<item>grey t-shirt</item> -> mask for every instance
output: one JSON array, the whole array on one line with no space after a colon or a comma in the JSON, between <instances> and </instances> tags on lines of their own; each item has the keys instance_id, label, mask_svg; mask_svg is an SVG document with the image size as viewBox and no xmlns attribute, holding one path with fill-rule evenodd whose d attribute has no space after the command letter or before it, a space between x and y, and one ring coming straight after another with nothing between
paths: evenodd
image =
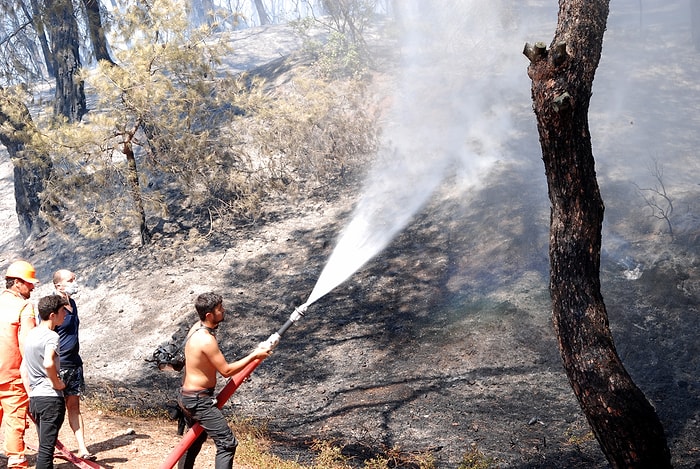
<instances>
[{"instance_id":1,"label":"grey t-shirt","mask_svg":"<svg viewBox=\"0 0 700 469\"><path fill-rule=\"evenodd\" d=\"M60 370L59 353L59 335L54 331L45 327L34 327L27 335L24 347L24 366L26 367L30 388L29 397L45 396L52 397L62 397L64 392L54 389L43 363L46 356L55 353L56 369Z\"/></svg>"}]
</instances>

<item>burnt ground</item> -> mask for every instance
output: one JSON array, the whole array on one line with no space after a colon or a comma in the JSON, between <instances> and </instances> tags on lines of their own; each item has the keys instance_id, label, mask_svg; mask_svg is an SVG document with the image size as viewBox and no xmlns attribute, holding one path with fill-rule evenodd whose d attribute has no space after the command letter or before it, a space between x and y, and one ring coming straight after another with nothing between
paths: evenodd
<instances>
[{"instance_id":1,"label":"burnt ground","mask_svg":"<svg viewBox=\"0 0 700 469\"><path fill-rule=\"evenodd\" d=\"M273 356L262 364L227 404L227 412L265 423L274 442L271 451L292 459L312 461L311 441L320 437L338 440L358 459L392 447L433 453L438 468L456 468L465 452L474 447L506 468L603 468L608 466L589 430L564 373L552 329L548 291L548 200L525 83L524 100L515 118L520 134L507 152L517 156L498 163L480 187L464 191L456 179L448 180L391 244L350 279L310 306L306 316L289 330ZM601 281L617 349L632 377L655 406L665 428L676 468L696 468L700 459L700 396L698 340L700 282L698 180L695 79L700 63L694 51L665 48L663 35L625 37L611 30L608 49L634 56L625 46L636 41L646 46L643 57L680 65L661 72L642 61L637 69L624 68L628 83L613 87L622 66L610 56L602 59L591 116L600 185L606 205ZM224 294L230 314L219 335L223 350L231 357L243 354L274 332L309 295L362 191L360 181L350 181L326 197L275 201L266 218L253 226L219 227L210 232L206 219L163 225L148 248L133 247L131 238L71 243L49 236L22 247L12 229L3 237L3 263L19 254L35 263L45 283L53 270L66 266L76 271L83 289L77 297L82 319L82 347L91 396L126 408L159 409L175 395L180 375L155 370L146 360L157 345L177 337L196 319L192 304L197 294L211 289ZM105 468L155 467L176 443L175 423L121 418L88 411L89 446L99 452ZM653 217L637 188L653 184L647 165L652 157L663 163L665 185L677 209L672 219L676 238L671 238L663 221ZM603 112L599 103L623 101L622 88L644 97L615 112ZM12 196L9 163L3 163L3 202ZM3 217L12 228L12 205L3 206Z\"/></svg>"},{"instance_id":2,"label":"burnt ground","mask_svg":"<svg viewBox=\"0 0 700 469\"><path fill-rule=\"evenodd\" d=\"M290 459L312 461L311 441L324 438L340 441L357 460L397 446L406 452L433 452L438 468L454 468L473 445L504 468L583 468L608 467L578 407L561 365L550 319L547 286L547 203L525 179L505 170L491 188L472 195L441 193L387 249L341 286L311 305L305 317L290 329L271 358L261 365L230 401L226 411L264 423L275 443L271 450ZM82 318L82 344L92 397L139 409L161 408L177 393L178 374L158 371L145 361L154 348L195 320L191 304L198 293L211 289L224 293L231 315L219 333L226 355L240 356L279 327L310 291L352 207L352 191L326 203L307 205L280 215L274 223L237 231L234 235L211 242L200 238L189 240L179 231L160 238L154 248L117 251L91 263L68 260L88 257L82 250L65 251L43 264L41 251L31 256L46 272L69 261L79 273L83 289L78 297ZM603 286L618 351L633 377L657 409L668 435L676 467L697 468L700 408L698 403L697 346L699 268L695 239L687 238L670 244L661 231L641 238L627 248L631 258L603 254ZM152 467L176 444L175 423L122 421L114 428L106 416L88 415L91 446L100 450L106 467ZM507 189L521 195L497 209L488 200ZM130 425L138 425L136 436L114 437Z\"/></svg>"}]
</instances>

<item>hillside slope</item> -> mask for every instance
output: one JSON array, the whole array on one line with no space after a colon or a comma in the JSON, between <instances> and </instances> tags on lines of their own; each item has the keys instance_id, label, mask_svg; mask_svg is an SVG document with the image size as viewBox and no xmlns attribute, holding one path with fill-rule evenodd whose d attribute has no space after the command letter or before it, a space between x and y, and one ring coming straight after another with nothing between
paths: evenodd
<instances>
[{"instance_id":1,"label":"hillside slope","mask_svg":"<svg viewBox=\"0 0 700 469\"><path fill-rule=\"evenodd\" d=\"M505 468L602 468L608 466L590 433L563 372L551 326L548 290L548 204L523 63L521 89L512 114L515 136L503 148L504 156L475 188L464 189L458 171L446 179L428 203L390 245L349 280L310 306L306 316L287 333L276 352L231 399L226 411L266 421L278 444L272 449L291 458L310 459L309 442L316 438L336 438L357 454L363 448L432 452L439 468L455 468L466 450L474 445ZM694 468L700 458L700 357L698 342L700 282L697 132L698 110L696 80L700 59L692 50L667 48L653 37L675 42L684 30L655 30L652 23L641 38L636 30L609 32L591 114L601 188L606 205L602 282L617 348L630 373L656 407L666 429L676 468ZM196 319L192 304L198 294L212 289L224 295L229 316L218 337L228 357L245 353L283 324L295 306L305 302L364 189L359 183L336 188L332 197L273 201L270 217L255 226L237 227L208 236L193 229L199 220L183 220L180 226L166 224L148 248L133 248L128 240L66 241L50 235L22 247L12 226L12 204L0 207L7 224L1 241L4 262L21 255L35 264L44 283L34 297L48 292L51 272L65 266L77 272L82 289L77 298L81 316L82 351L91 393L126 407L160 407L175 396L180 376L155 370L146 360L157 345L177 337ZM664 181L678 208L673 242L634 186L653 185L646 162L657 153L663 155ZM6 203L12 191L9 163L3 163L2 198ZM625 67L626 85L619 87L619 56L633 56L639 61ZM134 467L139 453L111 467ZM678 66L662 70L650 65L664 61ZM619 105L613 113L606 105L613 101Z\"/></svg>"}]
</instances>

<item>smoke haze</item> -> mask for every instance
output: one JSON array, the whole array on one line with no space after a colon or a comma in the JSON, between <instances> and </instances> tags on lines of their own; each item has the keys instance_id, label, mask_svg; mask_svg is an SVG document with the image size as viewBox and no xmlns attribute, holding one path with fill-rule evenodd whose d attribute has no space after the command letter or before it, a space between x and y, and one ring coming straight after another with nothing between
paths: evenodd
<instances>
[{"instance_id":1,"label":"smoke haze","mask_svg":"<svg viewBox=\"0 0 700 469\"><path fill-rule=\"evenodd\" d=\"M349 223L343 232L307 303L312 303L343 282L388 245L424 205L447 175L455 177L462 190L475 189L486 175L505 165L519 165L519 171L531 172L531 181L547 194L531 101L526 59L521 52L525 42L551 41L556 25L558 2L542 1L513 2L478 0L449 1L400 1L400 51L402 59L398 83L384 133L384 145ZM667 61L658 61L658 50L666 48L687 62L687 56L698 55L690 44L688 2L632 1L612 2L601 62L595 81L590 116L594 152L604 198L609 184L626 184L628 193L634 191L634 183L646 187L656 182L649 168L651 160L662 160L665 182L678 181L681 193L695 188L698 169L694 140L688 141L693 104L670 95L698 78ZM627 242L621 241L617 222L613 203L605 202L614 209L606 214L604 245L607 253L621 258L630 254L615 251ZM664 74L669 75L669 84L659 89L649 88ZM685 161L680 172L674 168L674 161ZM662 129L658 126L669 117L670 125ZM672 103L673 115L665 103Z\"/></svg>"},{"instance_id":2,"label":"smoke haze","mask_svg":"<svg viewBox=\"0 0 700 469\"><path fill-rule=\"evenodd\" d=\"M502 145L513 131L509 111L512 104L514 84L520 82L522 95L527 93L527 86L522 86L523 65L521 59L512 52L522 46L504 39L513 38L513 12L503 8L502 2L483 0L454 2L421 1L401 2L400 20L402 64L398 74L400 78L384 134L383 148L365 186L352 218L339 240L306 304L311 304L344 281L384 248L424 205L447 174L456 175L464 188L475 186L496 161L505 157Z\"/></svg>"}]
</instances>

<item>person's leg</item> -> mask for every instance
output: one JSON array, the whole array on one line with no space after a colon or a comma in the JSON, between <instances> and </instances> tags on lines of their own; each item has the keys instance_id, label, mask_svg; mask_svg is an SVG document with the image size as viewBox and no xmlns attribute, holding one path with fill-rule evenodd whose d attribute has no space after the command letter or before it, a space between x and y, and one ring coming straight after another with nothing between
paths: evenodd
<instances>
[{"instance_id":1,"label":"person's leg","mask_svg":"<svg viewBox=\"0 0 700 469\"><path fill-rule=\"evenodd\" d=\"M27 415L29 403L29 399L23 384L21 380L17 380L3 385L2 407L4 411L3 422L5 426L4 441L4 445L5 453L8 458L8 468L27 468L28 466L25 455L24 433L27 425Z\"/></svg>"},{"instance_id":2,"label":"person's leg","mask_svg":"<svg viewBox=\"0 0 700 469\"><path fill-rule=\"evenodd\" d=\"M9 412L8 407L8 398L7 400L9 384L8 383L4 383L0 385L0 422L4 421L4 416L6 412ZM7 433L8 429L7 426L4 426L3 443L2 450L6 455L7 449L5 443L7 440Z\"/></svg>"},{"instance_id":3,"label":"person's leg","mask_svg":"<svg viewBox=\"0 0 700 469\"><path fill-rule=\"evenodd\" d=\"M65 415L65 403L63 398L59 397L45 397L35 397L31 399L32 414L36 420L37 424L39 441L39 448L37 454L36 469L53 469L53 459L54 451L59 431L64 421Z\"/></svg>"},{"instance_id":4,"label":"person's leg","mask_svg":"<svg viewBox=\"0 0 700 469\"><path fill-rule=\"evenodd\" d=\"M84 428L84 424L80 406L80 397L84 390L85 384L83 373L83 366L72 368L62 368L62 374L66 387L63 391L65 397L66 411L69 425L75 436L78 447L79 455L82 457L89 456L94 459L87 448L85 441Z\"/></svg>"},{"instance_id":5,"label":"person's leg","mask_svg":"<svg viewBox=\"0 0 700 469\"><path fill-rule=\"evenodd\" d=\"M203 431L193 442L188 448L178 462L178 469L193 469L195 460L200 451L203 444L207 437L206 431ZM178 401L179 406L183 412L188 428L191 428L197 421L196 417L200 401L200 397L189 397L180 395Z\"/></svg>"},{"instance_id":6,"label":"person's leg","mask_svg":"<svg viewBox=\"0 0 700 469\"><path fill-rule=\"evenodd\" d=\"M199 411L198 418L199 422L215 443L217 448L215 466L216 469L231 469L233 465L233 461L238 443L233 433L229 427L225 417L219 408L213 402Z\"/></svg>"},{"instance_id":7,"label":"person's leg","mask_svg":"<svg viewBox=\"0 0 700 469\"><path fill-rule=\"evenodd\" d=\"M34 421L39 441L39 445L36 460L36 468L38 469L52 466L53 462L53 447L48 452L45 447L46 443L42 438L43 431L42 424L44 413L46 403L42 397L34 397L30 399L29 411Z\"/></svg>"},{"instance_id":8,"label":"person's leg","mask_svg":"<svg viewBox=\"0 0 700 469\"><path fill-rule=\"evenodd\" d=\"M70 395L65 397L65 405L69 424L74 434L78 445L79 455L83 456L87 454L90 454L86 446L84 438L84 425L80 407L80 397L76 395Z\"/></svg>"}]
</instances>

